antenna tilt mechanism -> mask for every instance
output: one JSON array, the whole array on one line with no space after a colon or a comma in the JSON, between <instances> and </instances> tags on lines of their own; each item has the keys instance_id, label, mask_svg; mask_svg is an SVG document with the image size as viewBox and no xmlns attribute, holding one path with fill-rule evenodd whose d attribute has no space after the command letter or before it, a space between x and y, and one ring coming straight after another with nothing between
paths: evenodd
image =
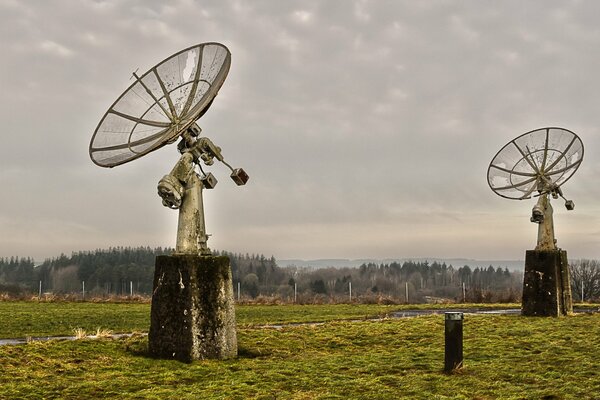
<instances>
[{"instance_id":1,"label":"antenna tilt mechanism","mask_svg":"<svg viewBox=\"0 0 600 400\"><path fill-rule=\"evenodd\" d=\"M489 166L487 176L489 186L497 194L502 197L520 200L538 197L538 201L532 210L531 221L538 224L538 238L536 250L556 250L556 240L554 236L553 217L553 211L550 201L550 196L554 199L562 198L565 202L565 207L569 210L574 210L574 202L564 197L561 187L577 170L583 159L584 148L581 139L574 133L566 129L554 127L549 127L530 131L514 139L504 146L495 156Z\"/></svg>"},{"instance_id":2,"label":"antenna tilt mechanism","mask_svg":"<svg viewBox=\"0 0 600 400\"><path fill-rule=\"evenodd\" d=\"M159 181L158 192L165 206L172 209L179 209L179 216L176 253L209 255L210 251L207 245L202 197L202 190L214 188L218 180L210 173L205 173L202 167L213 165L215 159L226 165L231 171L231 177L237 185L244 185L248 180L248 176L242 168L232 168L224 159L220 147L216 146L209 138L200 136L201 130L196 121L208 110L227 76L231 61L231 54L225 46L215 42L199 44L183 50L162 61L141 76L134 72L133 76L135 80L111 106L100 121L91 139L89 153L93 162L99 166L112 168L143 156L161 147L175 142L180 138L177 148L181 155L173 169Z\"/></svg>"}]
</instances>

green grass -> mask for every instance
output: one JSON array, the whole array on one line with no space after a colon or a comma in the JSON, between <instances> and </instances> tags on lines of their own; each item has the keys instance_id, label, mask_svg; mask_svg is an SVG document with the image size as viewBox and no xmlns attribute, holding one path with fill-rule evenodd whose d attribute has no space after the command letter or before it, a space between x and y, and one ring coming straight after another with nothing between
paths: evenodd
<instances>
[{"instance_id":1,"label":"green grass","mask_svg":"<svg viewBox=\"0 0 600 400\"><path fill-rule=\"evenodd\" d=\"M406 319L370 321L365 319L403 309L431 308L427 305L414 306L357 305L263 306L236 306L240 355L236 360L195 362L191 364L149 358L146 353L147 339L139 335L126 339L59 341L0 347L0 399L76 398L235 399L394 399L398 398L439 399L449 398L466 399L594 399L600 391L600 315L581 315L564 318L526 318L518 316L470 315L465 316L464 343L465 368L455 375L443 374L443 317L439 315ZM0 338L73 334L76 327L93 333L99 327L118 332L146 332L149 325L150 304L131 303L0 302ZM289 324L280 329L264 328L266 324ZM320 325L293 325L301 322L325 322ZM480 307L519 307L513 305L476 305Z\"/></svg>"},{"instance_id":2,"label":"green grass","mask_svg":"<svg viewBox=\"0 0 600 400\"><path fill-rule=\"evenodd\" d=\"M133 303L44 302L20 302L0 302L0 338L16 338L44 336L72 335L75 328L82 328L89 332L100 327L117 332L147 331L149 327L149 316L150 308L149 304Z\"/></svg>"},{"instance_id":3,"label":"green grass","mask_svg":"<svg viewBox=\"0 0 600 400\"><path fill-rule=\"evenodd\" d=\"M132 303L55 302L0 301L0 338L13 338L72 335L75 328L80 328L88 332L94 331L98 328L108 329L116 333L147 332L150 322L150 304ZM236 318L238 327L258 325L300 323L305 322L323 322L337 320L346 320L363 319L386 315L391 312L406 309L466 307L462 304L446 305L386 305L340 304L338 305L248 305L236 306ZM485 308L520 307L516 304L508 305L481 305L469 305Z\"/></svg>"},{"instance_id":4,"label":"green grass","mask_svg":"<svg viewBox=\"0 0 600 400\"><path fill-rule=\"evenodd\" d=\"M242 326L238 331L240 355L237 359L224 361L200 361L189 364L149 358L146 354L147 339L139 336L126 339L59 341L0 347L0 399L60 398L65 399L100 398L144 399L466 399L598 399L600 387L600 314L556 318L527 318L518 316L466 315L464 325L464 369L459 373L449 375L442 373L444 353L444 323L441 315L413 318L372 321L337 321L316 325L292 325L277 329Z\"/></svg>"}]
</instances>

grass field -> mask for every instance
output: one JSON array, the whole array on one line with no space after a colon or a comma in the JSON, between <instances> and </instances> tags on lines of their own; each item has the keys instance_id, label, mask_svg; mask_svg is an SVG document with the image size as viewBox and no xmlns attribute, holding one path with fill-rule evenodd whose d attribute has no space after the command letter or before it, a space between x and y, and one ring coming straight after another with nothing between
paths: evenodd
<instances>
[{"instance_id":1,"label":"grass field","mask_svg":"<svg viewBox=\"0 0 600 400\"><path fill-rule=\"evenodd\" d=\"M0 301L0 338L12 338L72 335L75 329L80 328L88 332L95 331L99 328L108 329L116 333L123 332L145 332L149 329L150 319L150 303L124 303L108 302L104 303L84 302L52 302ZM336 305L246 305L236 306L237 327L274 324L283 324L371 318L386 315L391 312L406 309L432 308L432 305L393 305L340 304ZM481 305L474 305L481 308L520 307L516 304L508 305ZM443 307L465 307L456 303L455 305L443 305Z\"/></svg>"},{"instance_id":2,"label":"grass field","mask_svg":"<svg viewBox=\"0 0 600 400\"><path fill-rule=\"evenodd\" d=\"M466 315L464 325L464 349L465 367L458 373L450 375L442 373L444 353L444 323L441 315L411 318L355 321L366 316L384 314L400 307L393 306L325 306L245 306L238 309L238 340L241 355L235 360L194 362L190 364L149 358L146 353L147 339L142 336L116 340L112 339L38 342L15 346L0 346L0 399L65 398L184 399L474 399L600 399L600 315L579 315L562 318L526 318L518 316ZM32 312L27 318L28 307L35 308L36 303L0 303L0 337L17 336L19 323L11 321L11 310L23 313L14 321L29 321L31 329L56 329L57 324L42 328L37 320L46 315L63 316L62 326L80 327L82 320L90 319L90 332L100 327L116 330L117 326L147 331L149 306L142 304L55 303L43 313ZM326 321L318 325L290 325L278 329L259 327L266 323L313 321ZM23 326L20 331L23 336L35 336ZM340 316L354 321L339 321ZM117 321L111 327L106 321Z\"/></svg>"}]
</instances>

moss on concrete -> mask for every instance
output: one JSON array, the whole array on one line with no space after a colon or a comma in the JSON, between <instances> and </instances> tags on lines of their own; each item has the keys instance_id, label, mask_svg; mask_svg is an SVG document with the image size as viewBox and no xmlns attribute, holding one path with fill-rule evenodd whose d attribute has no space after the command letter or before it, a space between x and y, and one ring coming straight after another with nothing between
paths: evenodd
<instances>
[{"instance_id":1,"label":"moss on concrete","mask_svg":"<svg viewBox=\"0 0 600 400\"><path fill-rule=\"evenodd\" d=\"M572 311L572 301L566 250L528 250L526 254L522 301L522 315L527 316L556 316L566 315Z\"/></svg>"},{"instance_id":2,"label":"moss on concrete","mask_svg":"<svg viewBox=\"0 0 600 400\"><path fill-rule=\"evenodd\" d=\"M223 359L237 356L237 340L235 328L235 317L231 271L228 257L185 255L157 256L156 261L151 312L151 324L149 334L149 353L160 358L171 358L186 362L201 359Z\"/></svg>"}]
</instances>

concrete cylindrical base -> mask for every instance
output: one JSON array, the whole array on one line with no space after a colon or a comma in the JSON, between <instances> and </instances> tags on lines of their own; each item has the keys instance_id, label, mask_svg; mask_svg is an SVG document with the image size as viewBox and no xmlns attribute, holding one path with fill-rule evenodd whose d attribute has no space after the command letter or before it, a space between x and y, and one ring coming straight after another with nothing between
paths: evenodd
<instances>
[{"instance_id":1,"label":"concrete cylindrical base","mask_svg":"<svg viewBox=\"0 0 600 400\"><path fill-rule=\"evenodd\" d=\"M231 268L228 257L199 256L195 255L172 255L170 256L157 256L156 260L151 311L151 322L149 334L149 351L151 355L161 358L175 359L186 362L202 359L225 359L237 356L237 342Z\"/></svg>"},{"instance_id":2,"label":"concrete cylindrical base","mask_svg":"<svg viewBox=\"0 0 600 400\"><path fill-rule=\"evenodd\" d=\"M522 316L561 316L573 312L569 269L566 250L528 250L526 253L522 300Z\"/></svg>"}]
</instances>

